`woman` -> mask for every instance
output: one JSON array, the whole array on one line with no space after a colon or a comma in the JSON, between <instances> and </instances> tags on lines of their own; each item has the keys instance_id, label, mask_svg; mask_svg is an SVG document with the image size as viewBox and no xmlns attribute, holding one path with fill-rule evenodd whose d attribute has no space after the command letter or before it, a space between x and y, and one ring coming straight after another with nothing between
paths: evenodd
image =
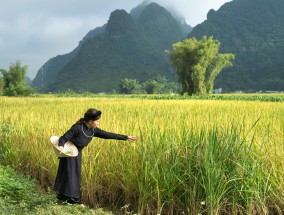
<instances>
[{"instance_id":1,"label":"woman","mask_svg":"<svg viewBox=\"0 0 284 215\"><path fill-rule=\"evenodd\" d=\"M89 144L93 137L97 137L107 139L126 140L135 141L137 138L133 136L130 136L112 133L104 131L98 128L99 122L102 112L98 110L90 108L84 115L84 118L82 118L73 125L64 135L59 138L58 150L62 153L64 144L68 141L71 141L77 147L79 152L78 156L74 157L68 157L60 158L58 170L57 175L55 180L54 189L57 193L57 198L62 201L65 201L72 204L80 204L80 189L81 175L82 153L82 149Z\"/></svg>"}]
</instances>

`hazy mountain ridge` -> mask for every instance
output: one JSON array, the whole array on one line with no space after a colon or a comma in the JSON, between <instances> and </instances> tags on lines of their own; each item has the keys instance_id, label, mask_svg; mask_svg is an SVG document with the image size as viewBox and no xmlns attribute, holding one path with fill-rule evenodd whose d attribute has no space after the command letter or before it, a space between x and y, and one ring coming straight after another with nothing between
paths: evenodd
<instances>
[{"instance_id":1,"label":"hazy mountain ridge","mask_svg":"<svg viewBox=\"0 0 284 215\"><path fill-rule=\"evenodd\" d=\"M186 37L191 30L192 30L192 27L186 23L184 17L179 14L171 8L165 8L165 10L171 14L171 15L176 21L182 31L183 37ZM145 1L141 3L141 4L134 8L130 11L130 15L134 18L135 21L137 21L141 14L144 10L150 3L150 1L145 0Z\"/></svg>"},{"instance_id":2,"label":"hazy mountain ridge","mask_svg":"<svg viewBox=\"0 0 284 215\"><path fill-rule=\"evenodd\" d=\"M38 72L35 78L32 82L34 87L35 87L39 90L45 89L49 84L54 82L56 79L57 75L62 68L72 59L76 56L77 50L78 52L79 47L75 50L67 54L61 55L55 56L57 57L52 58L46 62Z\"/></svg>"},{"instance_id":3,"label":"hazy mountain ridge","mask_svg":"<svg viewBox=\"0 0 284 215\"><path fill-rule=\"evenodd\" d=\"M180 27L177 22L167 10L155 3L151 3L153 4L148 5L146 9L144 9L137 21L139 27L144 36L150 41L153 46L160 46L159 49L164 50L170 48L169 45L177 41L176 38L183 38L182 31Z\"/></svg>"},{"instance_id":4,"label":"hazy mountain ridge","mask_svg":"<svg viewBox=\"0 0 284 215\"><path fill-rule=\"evenodd\" d=\"M141 12L140 16L135 19L124 10L116 10L112 12L106 25L95 29L89 32L83 39L75 50L77 51L63 56L59 56L48 61L51 69L46 71L44 75L45 80L51 80L44 85L44 92L55 91L64 91L71 87L76 91L85 90L97 92L105 91L118 90L119 86L120 80L124 78L134 78L140 81L144 81L154 77L158 74L173 78L175 75L168 62L163 50L170 48L172 43L176 42L184 38L183 31L179 26L178 22L169 12L159 5L155 3L150 3ZM41 72L40 70L32 84L41 90ZM51 76L51 78L45 78L45 76ZM61 64L56 63L57 59Z\"/></svg>"}]
</instances>

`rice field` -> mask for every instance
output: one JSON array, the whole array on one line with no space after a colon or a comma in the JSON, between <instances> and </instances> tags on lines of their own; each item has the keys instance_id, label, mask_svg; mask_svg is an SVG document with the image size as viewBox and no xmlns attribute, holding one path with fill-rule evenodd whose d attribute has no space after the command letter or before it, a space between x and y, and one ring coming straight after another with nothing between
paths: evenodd
<instances>
[{"instance_id":1,"label":"rice field","mask_svg":"<svg viewBox=\"0 0 284 215\"><path fill-rule=\"evenodd\" d=\"M14 98L0 97L0 163L11 166L38 179L44 188L52 187L56 174L58 161L49 142L50 135L61 135L82 116L89 107L100 109L103 113L100 123L100 129L117 133L138 136L136 143L126 141L108 140L95 138L83 151L82 182L82 199L92 207L105 207L118 213L161 214L284 214L284 102L242 101L204 100L173 100L117 97L71 98Z\"/></svg>"}]
</instances>

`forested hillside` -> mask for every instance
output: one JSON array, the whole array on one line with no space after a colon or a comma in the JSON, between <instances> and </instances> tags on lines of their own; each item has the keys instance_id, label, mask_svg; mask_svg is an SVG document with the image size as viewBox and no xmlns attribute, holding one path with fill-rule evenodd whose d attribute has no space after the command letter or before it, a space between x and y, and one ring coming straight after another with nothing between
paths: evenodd
<instances>
[{"instance_id":1,"label":"forested hillside","mask_svg":"<svg viewBox=\"0 0 284 215\"><path fill-rule=\"evenodd\" d=\"M283 22L284 18L284 0L234 0L223 5L218 11L210 10L207 16L207 20L194 28L188 36L200 38L205 35L209 36L213 35L213 37L221 42L221 52L228 52L236 55L234 66L223 71L216 79L215 88L222 88L226 91L231 91L240 90L251 91L284 90L284 26Z\"/></svg>"}]
</instances>

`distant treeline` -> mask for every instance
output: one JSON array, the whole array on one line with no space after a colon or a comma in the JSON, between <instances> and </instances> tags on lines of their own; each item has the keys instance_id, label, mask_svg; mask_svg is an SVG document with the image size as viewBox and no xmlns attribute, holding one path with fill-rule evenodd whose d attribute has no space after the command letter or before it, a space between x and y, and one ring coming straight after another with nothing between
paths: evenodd
<instances>
[{"instance_id":1,"label":"distant treeline","mask_svg":"<svg viewBox=\"0 0 284 215\"><path fill-rule=\"evenodd\" d=\"M273 102L284 102L284 93L274 94L263 94L259 93L253 94L216 94L201 96L190 96L186 94L182 95L178 94L125 94L118 94L115 92L109 94L101 93L93 93L85 91L81 91L79 94L70 89L65 92L53 94L54 93L44 94L34 94L35 97L89 97L98 98L96 97L105 98L132 98L150 99L157 100L222 100L245 101L250 101Z\"/></svg>"}]
</instances>

